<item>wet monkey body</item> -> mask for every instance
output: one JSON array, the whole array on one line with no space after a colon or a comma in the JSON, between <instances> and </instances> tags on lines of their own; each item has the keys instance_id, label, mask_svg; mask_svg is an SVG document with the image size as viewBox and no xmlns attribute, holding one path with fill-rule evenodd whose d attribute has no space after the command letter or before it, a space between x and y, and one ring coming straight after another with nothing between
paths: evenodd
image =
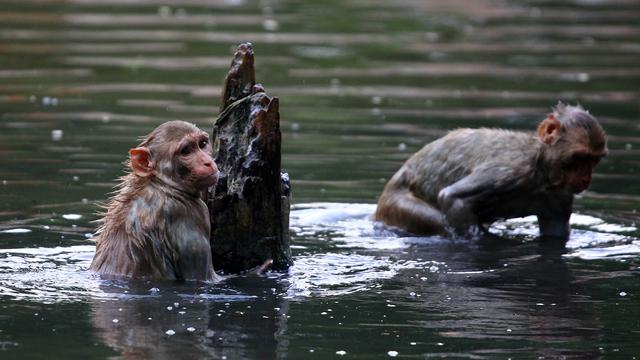
<instances>
[{"instance_id":1,"label":"wet monkey body","mask_svg":"<svg viewBox=\"0 0 640 360\"><path fill-rule=\"evenodd\" d=\"M593 168L607 153L606 134L596 119L581 107L559 103L539 125L536 134L496 129L459 129L425 146L407 160L387 183L379 199L374 219L417 235L428 235L453 233L457 235L469 234L498 220L533 215L537 216L541 235L568 239L570 231L569 223L574 195L583 191L590 185Z\"/></svg>"},{"instance_id":2,"label":"wet monkey body","mask_svg":"<svg viewBox=\"0 0 640 360\"><path fill-rule=\"evenodd\" d=\"M128 276L136 278L176 280L195 280L212 281L218 279L218 275L214 272L209 238L210 234L210 222L208 209L203 200L204 191L217 183L219 171L211 155L211 146L208 135L190 123L179 121L169 121L157 127L136 147L129 151L131 172L123 176L116 192L107 205L96 234L96 251L90 269L100 274Z\"/></svg>"}]
</instances>

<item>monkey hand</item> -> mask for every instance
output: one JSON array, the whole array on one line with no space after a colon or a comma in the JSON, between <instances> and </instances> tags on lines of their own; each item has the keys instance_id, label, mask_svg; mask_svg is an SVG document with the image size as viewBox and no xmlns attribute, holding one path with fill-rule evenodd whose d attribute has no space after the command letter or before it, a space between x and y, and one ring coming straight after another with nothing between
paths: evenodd
<instances>
[{"instance_id":1,"label":"monkey hand","mask_svg":"<svg viewBox=\"0 0 640 360\"><path fill-rule=\"evenodd\" d=\"M272 265L273 264L273 260L271 259L267 259L269 260L264 261L264 263L246 271L245 274L254 275L261 275L265 273Z\"/></svg>"},{"instance_id":2,"label":"monkey hand","mask_svg":"<svg viewBox=\"0 0 640 360\"><path fill-rule=\"evenodd\" d=\"M452 195L449 188L445 188L440 193L438 197L439 206L443 215L443 221L446 231L455 237L464 236L469 236L476 237L481 231L477 217L473 211L470 203L462 199Z\"/></svg>"}]
</instances>

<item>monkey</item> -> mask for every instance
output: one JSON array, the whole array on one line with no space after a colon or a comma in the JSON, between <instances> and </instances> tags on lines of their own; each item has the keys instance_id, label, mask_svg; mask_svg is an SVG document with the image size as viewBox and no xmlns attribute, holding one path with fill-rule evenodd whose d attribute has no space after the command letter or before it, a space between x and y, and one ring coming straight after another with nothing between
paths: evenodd
<instances>
[{"instance_id":1,"label":"monkey","mask_svg":"<svg viewBox=\"0 0 640 360\"><path fill-rule=\"evenodd\" d=\"M207 133L184 121L169 121L159 126L146 136L138 146L129 150L129 159L126 163L130 168L130 172L121 178L114 195L105 207L96 236L96 251L90 269L101 275L125 276L135 278L165 280L188 280L217 281L222 278L214 271L209 238L210 232L210 221L208 209L203 199L206 191L218 182L219 172L211 154L212 148Z\"/></svg>"},{"instance_id":2,"label":"monkey","mask_svg":"<svg viewBox=\"0 0 640 360\"><path fill-rule=\"evenodd\" d=\"M589 188L593 169L608 152L606 134L597 120L579 105L572 106L559 102L538 126L536 133L484 128L478 129L458 129L426 145L408 159L386 184L377 204L373 219L416 235L443 235L462 236L484 232L493 221L536 215L541 238L560 238L568 241L570 233L569 219L572 212L573 196Z\"/></svg>"}]
</instances>

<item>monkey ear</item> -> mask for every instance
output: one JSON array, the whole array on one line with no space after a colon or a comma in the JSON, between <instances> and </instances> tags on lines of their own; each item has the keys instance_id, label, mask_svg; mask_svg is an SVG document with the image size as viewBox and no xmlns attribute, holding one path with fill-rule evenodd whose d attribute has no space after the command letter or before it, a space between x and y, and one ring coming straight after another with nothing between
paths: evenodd
<instances>
[{"instance_id":1,"label":"monkey ear","mask_svg":"<svg viewBox=\"0 0 640 360\"><path fill-rule=\"evenodd\" d=\"M137 147L129 150L130 160L130 164L131 168L136 175L144 177L152 176L154 173L153 164L151 160L151 155L149 150L145 147Z\"/></svg>"},{"instance_id":2,"label":"monkey ear","mask_svg":"<svg viewBox=\"0 0 640 360\"><path fill-rule=\"evenodd\" d=\"M552 145L556 143L560 137L560 133L562 125L558 119L552 114L551 114L539 124L538 129L538 135L543 142L548 145Z\"/></svg>"}]
</instances>

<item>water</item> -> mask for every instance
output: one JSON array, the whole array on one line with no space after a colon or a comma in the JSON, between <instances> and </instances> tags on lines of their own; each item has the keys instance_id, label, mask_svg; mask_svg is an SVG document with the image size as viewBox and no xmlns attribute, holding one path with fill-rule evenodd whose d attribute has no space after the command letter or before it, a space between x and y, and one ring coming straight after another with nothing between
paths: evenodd
<instances>
[{"instance_id":1,"label":"water","mask_svg":"<svg viewBox=\"0 0 640 360\"><path fill-rule=\"evenodd\" d=\"M0 359L82 358L293 358L559 358L638 358L640 354L640 237L638 207L640 200L640 101L640 12L636 1L394 1L188 1L140 0L67 1L3 0L0 15ZM180 118L209 130L217 112L220 87L235 45L242 41L254 42L258 78L271 94L281 98L284 167L293 181L292 242L295 264L288 274L234 278L219 284L120 281L101 279L88 271L94 248L91 238L98 204L108 198L129 148L160 122ZM384 183L411 153L448 130L469 125L531 130L557 100L579 102L597 116L609 134L610 155L597 167L592 188L576 199L572 238L565 248L537 241L535 219L524 218L493 225L494 238L476 240L404 237L387 231L367 220Z\"/></svg>"}]
</instances>

